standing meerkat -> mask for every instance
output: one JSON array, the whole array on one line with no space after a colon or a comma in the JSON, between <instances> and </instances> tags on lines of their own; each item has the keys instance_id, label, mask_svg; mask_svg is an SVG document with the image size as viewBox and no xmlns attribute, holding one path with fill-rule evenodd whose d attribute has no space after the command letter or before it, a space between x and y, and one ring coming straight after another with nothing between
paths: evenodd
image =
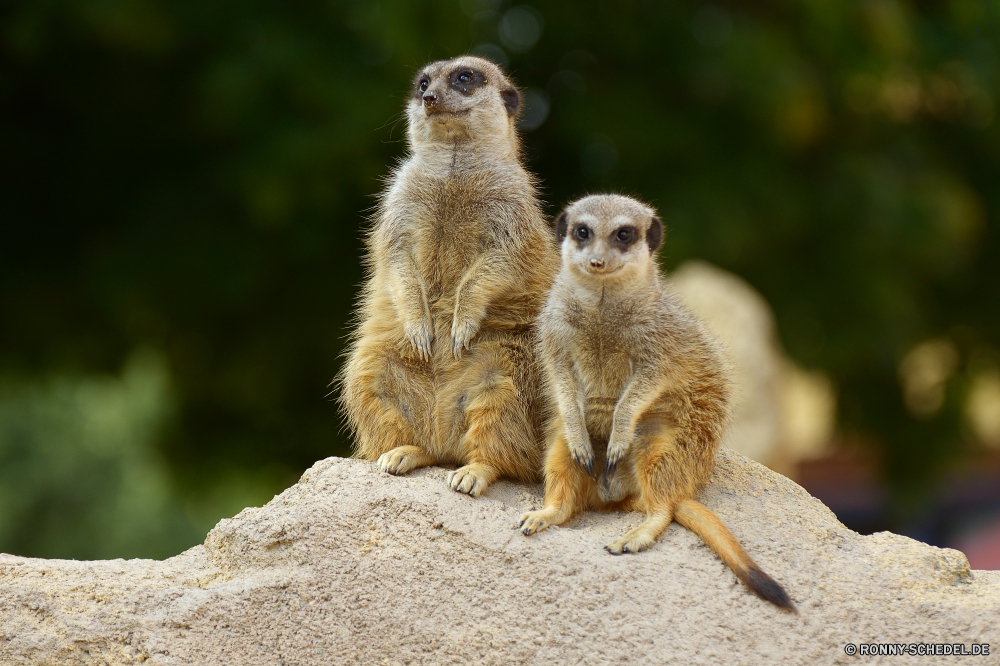
<instances>
[{"instance_id":1,"label":"standing meerkat","mask_svg":"<svg viewBox=\"0 0 1000 666\"><path fill-rule=\"evenodd\" d=\"M611 508L646 511L646 521L604 547L613 554L637 552L650 546L673 519L699 535L754 593L782 608L795 610L784 589L757 566L717 516L693 497L708 480L729 415L731 387L722 351L700 323L666 289L655 258L662 239L662 226L653 209L629 197L597 194L572 203L556 220L556 233L561 244L562 266L537 322L538 356L544 369L548 391L556 412L550 420L545 465L545 507L522 515L520 526L525 536L565 521L578 510Z\"/></svg>"},{"instance_id":2,"label":"standing meerkat","mask_svg":"<svg viewBox=\"0 0 1000 666\"><path fill-rule=\"evenodd\" d=\"M478 497L499 475L519 480L539 479L543 443L532 325L558 266L558 254L537 200L533 177L522 167L515 119L521 102L518 90L495 63L476 57L465 56L426 65L415 77L407 106L409 155L390 176L367 237L367 279L360 296L358 322L341 379L341 403L356 439L356 456L376 461L379 469L396 475L439 462L463 465L448 476L452 489Z\"/></svg>"}]
</instances>

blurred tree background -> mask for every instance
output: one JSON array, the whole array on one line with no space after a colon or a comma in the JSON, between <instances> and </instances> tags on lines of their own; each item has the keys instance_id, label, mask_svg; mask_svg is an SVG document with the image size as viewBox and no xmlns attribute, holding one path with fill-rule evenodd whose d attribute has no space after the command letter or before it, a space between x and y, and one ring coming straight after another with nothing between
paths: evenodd
<instances>
[{"instance_id":1,"label":"blurred tree background","mask_svg":"<svg viewBox=\"0 0 1000 666\"><path fill-rule=\"evenodd\" d=\"M838 390L841 442L870 451L892 490L894 513L901 525L952 466L1000 438L1000 422L966 417L970 402L1000 403L1000 109L1000 5L992 0L767 0L751 3L640 0L557 2L350 0L172 0L2 0L0 15L0 551L43 557L166 557L198 543L216 521L278 493L317 459L351 450L327 385L338 369L360 272L361 230L382 178L405 150L401 112L413 72L424 63L474 50L504 63L526 91L525 140L529 167L541 177L549 214L588 190L633 193L658 207L669 229L663 258L668 269L691 257L704 258L746 278L775 308L783 343L798 363L827 372Z\"/></svg>"}]
</instances>

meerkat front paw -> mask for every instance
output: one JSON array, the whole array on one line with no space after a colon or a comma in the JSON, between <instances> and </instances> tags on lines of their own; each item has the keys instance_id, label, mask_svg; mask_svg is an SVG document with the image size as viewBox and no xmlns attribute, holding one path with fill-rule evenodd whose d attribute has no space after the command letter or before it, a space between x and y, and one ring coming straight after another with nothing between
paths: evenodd
<instances>
[{"instance_id":1,"label":"meerkat front paw","mask_svg":"<svg viewBox=\"0 0 1000 666\"><path fill-rule=\"evenodd\" d=\"M453 322L451 337L451 346L453 354L456 359L460 358L464 349L468 349L472 339L478 331L479 323L471 320L460 321L457 317Z\"/></svg>"},{"instance_id":2,"label":"meerkat front paw","mask_svg":"<svg viewBox=\"0 0 1000 666\"><path fill-rule=\"evenodd\" d=\"M465 493L473 497L478 497L488 486L492 479L490 478L474 465L468 465L453 471L448 474L447 481L450 487L457 492Z\"/></svg>"},{"instance_id":3,"label":"meerkat front paw","mask_svg":"<svg viewBox=\"0 0 1000 666\"><path fill-rule=\"evenodd\" d=\"M553 513L549 508L527 512L520 517L519 528L525 536L529 536L548 527Z\"/></svg>"},{"instance_id":4,"label":"meerkat front paw","mask_svg":"<svg viewBox=\"0 0 1000 666\"><path fill-rule=\"evenodd\" d=\"M418 321L412 322L408 322L404 327L404 334L406 342L414 354L425 362L430 362L432 351L433 331L430 322L425 318Z\"/></svg>"},{"instance_id":5,"label":"meerkat front paw","mask_svg":"<svg viewBox=\"0 0 1000 666\"><path fill-rule=\"evenodd\" d=\"M612 541L603 548L613 555L618 555L628 553L636 553L646 549L654 543L655 537L650 536L647 531L641 526L629 531L623 536Z\"/></svg>"},{"instance_id":6,"label":"meerkat front paw","mask_svg":"<svg viewBox=\"0 0 1000 666\"><path fill-rule=\"evenodd\" d=\"M567 442L567 446L574 463L587 473L589 477L594 477L594 454L589 442L586 438L578 442Z\"/></svg>"},{"instance_id":7,"label":"meerkat front paw","mask_svg":"<svg viewBox=\"0 0 1000 666\"><path fill-rule=\"evenodd\" d=\"M628 452L628 442L623 438L616 437L613 431L607 447L606 459L605 476L608 480L614 475L620 462Z\"/></svg>"}]
</instances>

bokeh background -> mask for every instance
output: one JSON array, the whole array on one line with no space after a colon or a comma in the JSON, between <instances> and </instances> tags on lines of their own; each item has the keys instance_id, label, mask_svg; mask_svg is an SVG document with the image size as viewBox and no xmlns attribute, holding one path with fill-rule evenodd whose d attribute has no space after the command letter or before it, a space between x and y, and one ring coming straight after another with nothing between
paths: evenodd
<instances>
[{"instance_id":1,"label":"bokeh background","mask_svg":"<svg viewBox=\"0 0 1000 666\"><path fill-rule=\"evenodd\" d=\"M555 2L364 0L3 0L0 14L0 551L29 556L81 558L168 557L200 542L217 520L271 499L317 459L351 450L328 385L339 368L360 273L361 232L381 179L405 150L402 109L414 71L425 62L474 51L504 63L527 93L522 125L527 163L541 178L548 214L585 192L612 190L636 195L658 207L668 230L662 261L668 270L696 257L741 277L773 310L778 343L797 368L826 386L835 403L834 426L818 448L775 464L830 504L848 525L864 531L892 529L938 545L963 544L976 566L1000 566L1000 6L992 0L767 0L751 3L638 0Z\"/></svg>"}]
</instances>

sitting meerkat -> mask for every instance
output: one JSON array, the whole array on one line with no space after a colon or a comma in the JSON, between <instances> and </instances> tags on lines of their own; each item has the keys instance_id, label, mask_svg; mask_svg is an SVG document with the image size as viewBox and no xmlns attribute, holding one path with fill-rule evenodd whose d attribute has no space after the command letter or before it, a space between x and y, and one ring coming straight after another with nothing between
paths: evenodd
<instances>
[{"instance_id":1,"label":"sitting meerkat","mask_svg":"<svg viewBox=\"0 0 1000 666\"><path fill-rule=\"evenodd\" d=\"M396 475L439 462L463 465L448 476L450 487L476 497L500 475L524 481L540 479L543 444L542 410L538 406L540 382L534 358L532 325L558 267L558 255L550 229L542 216L532 176L522 167L515 121L522 97L498 66L480 57L465 56L426 65L415 77L406 110L410 153L389 178L367 237L367 279L359 298L358 322L341 376L341 404L356 439L356 456L376 461L379 469Z\"/></svg>"},{"instance_id":2,"label":"sitting meerkat","mask_svg":"<svg viewBox=\"0 0 1000 666\"><path fill-rule=\"evenodd\" d=\"M550 420L545 465L545 508L523 514L520 525L525 536L564 522L578 510L610 508L646 511L646 521L605 547L612 554L637 552L650 546L673 519L700 536L754 593L780 607L795 610L784 589L757 566L717 516L693 497L709 478L716 453L729 417L731 388L723 353L704 328L666 289L655 258L664 232L654 210L632 198L616 195L594 195L571 204L556 220L556 234L561 244L562 266L537 322L538 357L543 366L548 392L556 411Z\"/></svg>"}]
</instances>

